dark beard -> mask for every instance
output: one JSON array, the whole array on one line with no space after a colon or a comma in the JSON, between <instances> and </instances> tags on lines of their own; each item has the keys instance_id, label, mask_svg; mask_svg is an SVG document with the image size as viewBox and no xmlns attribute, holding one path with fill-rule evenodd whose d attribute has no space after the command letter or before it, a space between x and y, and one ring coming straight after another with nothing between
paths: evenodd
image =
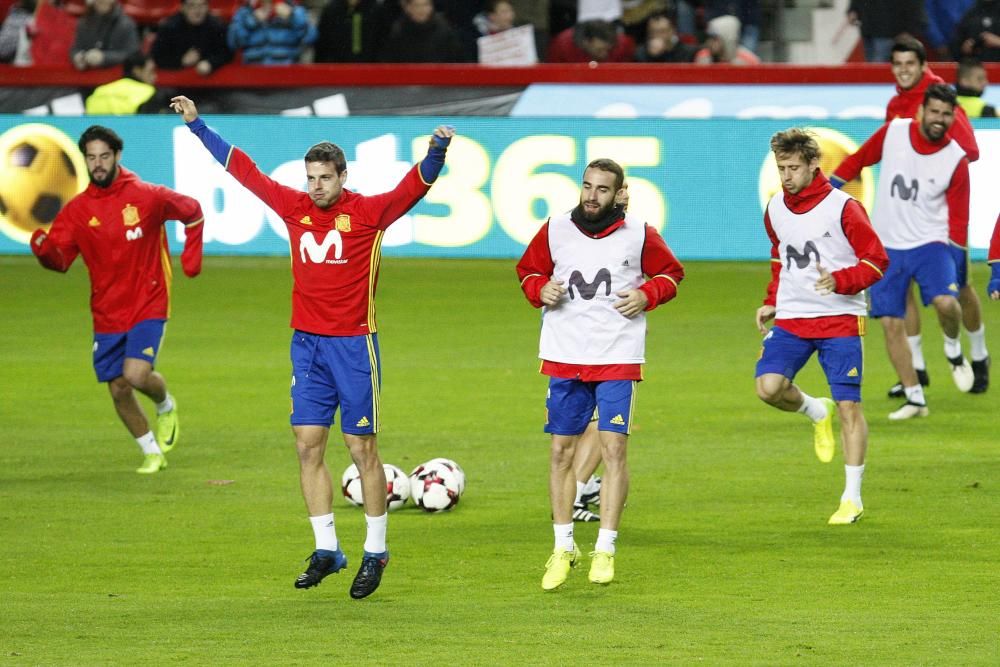
<instances>
[{"instance_id":1,"label":"dark beard","mask_svg":"<svg viewBox=\"0 0 1000 667\"><path fill-rule=\"evenodd\" d=\"M602 213L599 212L597 218L591 219L585 214L581 203L572 210L570 216L572 221L586 233L592 236L598 235L623 217L624 213L624 207L619 204L614 204L606 211Z\"/></svg>"},{"instance_id":2,"label":"dark beard","mask_svg":"<svg viewBox=\"0 0 1000 667\"><path fill-rule=\"evenodd\" d=\"M108 172L108 175L102 179L96 179L92 172L90 175L91 182L96 186L102 188L107 188L113 183L118 173L118 168L117 164Z\"/></svg>"}]
</instances>

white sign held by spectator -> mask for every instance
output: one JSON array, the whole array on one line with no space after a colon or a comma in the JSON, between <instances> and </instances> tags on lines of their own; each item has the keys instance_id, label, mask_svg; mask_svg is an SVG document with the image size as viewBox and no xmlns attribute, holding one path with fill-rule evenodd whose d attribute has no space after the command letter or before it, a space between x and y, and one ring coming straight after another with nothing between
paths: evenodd
<instances>
[{"instance_id":1,"label":"white sign held by spectator","mask_svg":"<svg viewBox=\"0 0 1000 667\"><path fill-rule=\"evenodd\" d=\"M537 55L533 25L524 25L490 35L484 36L477 39L479 63L487 65L532 65L537 63Z\"/></svg>"}]
</instances>

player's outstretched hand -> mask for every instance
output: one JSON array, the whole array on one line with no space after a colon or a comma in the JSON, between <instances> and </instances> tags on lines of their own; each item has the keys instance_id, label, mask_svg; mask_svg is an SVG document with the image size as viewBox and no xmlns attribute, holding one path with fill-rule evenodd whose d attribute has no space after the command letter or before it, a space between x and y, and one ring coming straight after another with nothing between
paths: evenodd
<instances>
[{"instance_id":1,"label":"player's outstretched hand","mask_svg":"<svg viewBox=\"0 0 1000 667\"><path fill-rule=\"evenodd\" d=\"M432 149L436 147L441 148L447 148L452 138L455 134L455 129L453 126L443 125L437 127L430 139L430 148Z\"/></svg>"},{"instance_id":2,"label":"player's outstretched hand","mask_svg":"<svg viewBox=\"0 0 1000 667\"><path fill-rule=\"evenodd\" d=\"M187 123L192 122L198 118L198 114L196 106L192 100L185 96L176 96L171 99L170 106L174 111L181 114L183 119Z\"/></svg>"},{"instance_id":3,"label":"player's outstretched hand","mask_svg":"<svg viewBox=\"0 0 1000 667\"><path fill-rule=\"evenodd\" d=\"M765 324L776 316L776 307L769 305L763 305L756 312L756 324L759 331L762 335L766 335L768 330Z\"/></svg>"},{"instance_id":4,"label":"player's outstretched hand","mask_svg":"<svg viewBox=\"0 0 1000 667\"><path fill-rule=\"evenodd\" d=\"M828 295L833 293L836 287L836 283L833 277L817 260L816 267L819 273L820 277L815 284L815 290L821 295Z\"/></svg>"},{"instance_id":5,"label":"player's outstretched hand","mask_svg":"<svg viewBox=\"0 0 1000 667\"><path fill-rule=\"evenodd\" d=\"M648 297L642 290L638 289L623 290L615 294L622 298L613 305L621 315L629 319L633 318L642 312L648 304Z\"/></svg>"}]
</instances>

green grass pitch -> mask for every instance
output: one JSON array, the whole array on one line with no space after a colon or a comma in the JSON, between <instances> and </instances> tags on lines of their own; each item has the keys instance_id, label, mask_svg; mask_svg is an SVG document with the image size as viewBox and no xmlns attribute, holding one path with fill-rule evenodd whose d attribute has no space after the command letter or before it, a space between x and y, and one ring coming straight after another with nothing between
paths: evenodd
<instances>
[{"instance_id":1,"label":"green grass pitch","mask_svg":"<svg viewBox=\"0 0 1000 667\"><path fill-rule=\"evenodd\" d=\"M825 466L812 455L811 427L803 417L771 410L754 396L752 375L760 341L752 320L770 271L766 263L689 263L679 298L649 316L646 380L640 387L630 454L632 488L621 530L615 583L601 588L586 582L586 561L557 593L542 593L539 579L552 542L547 495L547 437L541 432L545 381L537 372L538 313L521 298L511 261L384 259L378 303L383 370L383 459L407 470L436 455L456 459L469 475L467 492L454 512L430 516L410 507L390 515L391 562L379 592L360 603L347 597L365 533L362 512L336 498L338 535L351 561L348 570L305 592L291 586L313 544L301 497L288 415L290 278L287 259L206 259L203 276L189 281L176 270L173 313L159 365L180 405L183 435L166 471L148 478L134 473L140 455L114 414L106 389L92 379L87 276L80 264L65 277L43 270L30 257L6 258L0 268L0 665L218 664L325 665L663 664L996 665L1000 660L1000 564L997 419L1000 379L986 395L960 395L950 382L935 320L924 312L931 417L895 425L885 417L897 405L883 394L893 380L876 323L866 342L865 407L872 434L864 490L866 515L858 526L827 527L843 486L842 457ZM1000 304L984 303L990 344L1000 356ZM806 392L823 396L826 385L814 361L799 378ZM335 437L327 458L336 481L349 460ZM592 550L597 528L592 523L576 528L581 550ZM973 273L981 292L987 269L979 264Z\"/></svg>"}]
</instances>

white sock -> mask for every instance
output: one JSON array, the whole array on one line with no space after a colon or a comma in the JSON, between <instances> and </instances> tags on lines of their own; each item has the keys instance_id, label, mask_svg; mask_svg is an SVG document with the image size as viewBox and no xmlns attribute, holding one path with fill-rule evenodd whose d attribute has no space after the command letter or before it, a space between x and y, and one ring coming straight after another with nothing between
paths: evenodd
<instances>
[{"instance_id":1,"label":"white sock","mask_svg":"<svg viewBox=\"0 0 1000 667\"><path fill-rule=\"evenodd\" d=\"M927 404L924 395L923 388L919 383L913 387L904 387L905 395L908 401L909 401L923 405Z\"/></svg>"},{"instance_id":2,"label":"white sock","mask_svg":"<svg viewBox=\"0 0 1000 667\"><path fill-rule=\"evenodd\" d=\"M600 482L596 476L592 474L586 483L584 487L584 493L594 493L599 491L600 487Z\"/></svg>"},{"instance_id":3,"label":"white sock","mask_svg":"<svg viewBox=\"0 0 1000 667\"><path fill-rule=\"evenodd\" d=\"M804 414L814 422L818 422L827 416L827 410L823 402L800 391L803 398L803 402L797 412Z\"/></svg>"},{"instance_id":4,"label":"white sock","mask_svg":"<svg viewBox=\"0 0 1000 667\"><path fill-rule=\"evenodd\" d=\"M151 454L160 454L162 453L156 441L154 434L150 431L145 434L137 438L136 441L144 454L148 455Z\"/></svg>"},{"instance_id":5,"label":"white sock","mask_svg":"<svg viewBox=\"0 0 1000 667\"><path fill-rule=\"evenodd\" d=\"M862 508L861 495L861 485L865 464L857 466L845 465L845 489L840 500L850 500L860 509Z\"/></svg>"},{"instance_id":6,"label":"white sock","mask_svg":"<svg viewBox=\"0 0 1000 667\"><path fill-rule=\"evenodd\" d=\"M907 336L907 341L909 345L911 353L913 365L915 369L922 370L926 370L926 365L923 354L921 342L922 336L918 334L914 336Z\"/></svg>"},{"instance_id":7,"label":"white sock","mask_svg":"<svg viewBox=\"0 0 1000 667\"><path fill-rule=\"evenodd\" d=\"M946 335L943 335L944 343L944 354L950 359L962 356L961 342L959 338L951 338Z\"/></svg>"},{"instance_id":8,"label":"white sock","mask_svg":"<svg viewBox=\"0 0 1000 667\"><path fill-rule=\"evenodd\" d=\"M574 502L574 505L578 505L582 503L581 499L585 489L586 485L585 483L578 481L576 483L576 494Z\"/></svg>"},{"instance_id":9,"label":"white sock","mask_svg":"<svg viewBox=\"0 0 1000 667\"><path fill-rule=\"evenodd\" d=\"M168 393L166 397L163 402L157 404L156 409L158 414L162 414L169 411L173 410L175 406L174 401L172 396Z\"/></svg>"},{"instance_id":10,"label":"white sock","mask_svg":"<svg viewBox=\"0 0 1000 667\"><path fill-rule=\"evenodd\" d=\"M322 516L310 516L309 519L311 523L315 538L316 550L336 551L339 545L335 529L334 514L330 513Z\"/></svg>"},{"instance_id":11,"label":"white sock","mask_svg":"<svg viewBox=\"0 0 1000 667\"><path fill-rule=\"evenodd\" d=\"M609 553L613 555L615 552L615 543L618 535L618 531L610 530L601 528L599 531L597 540L595 546L595 550Z\"/></svg>"},{"instance_id":12,"label":"white sock","mask_svg":"<svg viewBox=\"0 0 1000 667\"><path fill-rule=\"evenodd\" d=\"M553 524L555 540L555 549L563 549L567 551L573 551L575 546L573 532L574 526L572 522L568 524Z\"/></svg>"},{"instance_id":13,"label":"white sock","mask_svg":"<svg viewBox=\"0 0 1000 667\"><path fill-rule=\"evenodd\" d=\"M988 354L985 337L985 326L981 325L979 329L975 331L968 331L971 349L970 354L972 360L977 361L981 361L987 358Z\"/></svg>"},{"instance_id":14,"label":"white sock","mask_svg":"<svg viewBox=\"0 0 1000 667\"><path fill-rule=\"evenodd\" d=\"M382 515L377 517L371 517L366 515L367 533L363 549L369 553L380 554L386 551L387 512Z\"/></svg>"}]
</instances>

